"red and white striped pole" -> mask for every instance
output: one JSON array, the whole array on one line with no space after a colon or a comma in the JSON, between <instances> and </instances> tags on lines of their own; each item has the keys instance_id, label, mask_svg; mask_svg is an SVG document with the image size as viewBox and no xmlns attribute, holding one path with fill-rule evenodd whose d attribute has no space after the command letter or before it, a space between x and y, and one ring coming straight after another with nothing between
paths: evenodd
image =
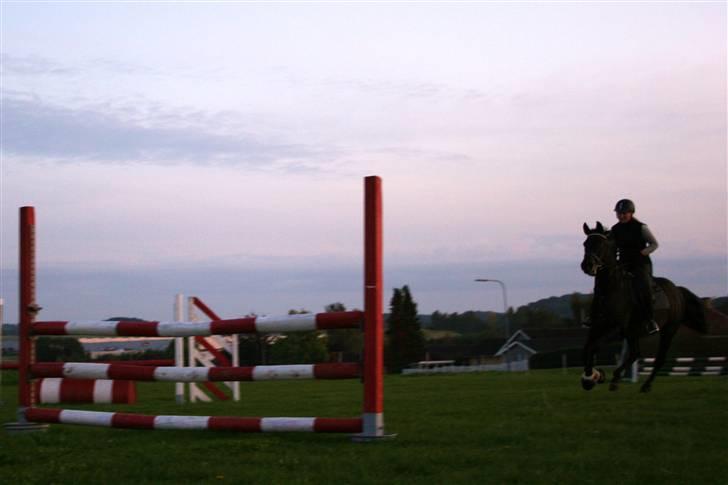
<instances>
[{"instance_id":1,"label":"red and white striped pole","mask_svg":"<svg viewBox=\"0 0 728 485\"><path fill-rule=\"evenodd\" d=\"M202 430L248 432L297 432L356 433L362 430L361 418L284 417L248 417L214 416L145 415L116 412L106 412L44 408L32 408L27 411L29 418L38 421L49 423L74 424L118 428L168 430L172 429L185 430Z\"/></svg>"},{"instance_id":2,"label":"red and white striped pole","mask_svg":"<svg viewBox=\"0 0 728 485\"><path fill-rule=\"evenodd\" d=\"M35 363L35 342L31 335L31 331L36 314L41 308L36 304L35 285L35 216L34 207L20 207L19 216L19 334L18 338L19 346L18 369L18 421L14 423L5 423L5 428L9 431L30 431L46 429L47 425L28 422L25 415L26 408L34 407L38 400L35 389L31 381L30 366Z\"/></svg>"},{"instance_id":3,"label":"red and white striped pole","mask_svg":"<svg viewBox=\"0 0 728 485\"><path fill-rule=\"evenodd\" d=\"M35 343L31 336L31 328L34 321L37 307L35 303L35 215L33 207L20 207L19 244L19 294L20 298L19 305L19 384L19 404L20 408L31 407L35 404L30 378L29 369L34 360L34 349Z\"/></svg>"},{"instance_id":4,"label":"red and white striped pole","mask_svg":"<svg viewBox=\"0 0 728 485\"><path fill-rule=\"evenodd\" d=\"M356 440L372 440L385 438L383 416L383 351L384 343L383 320L383 267L382 180L376 176L365 177L364 218L364 302L365 321L364 334L365 344L364 367L364 397L362 421L362 434L355 436Z\"/></svg>"}]
</instances>

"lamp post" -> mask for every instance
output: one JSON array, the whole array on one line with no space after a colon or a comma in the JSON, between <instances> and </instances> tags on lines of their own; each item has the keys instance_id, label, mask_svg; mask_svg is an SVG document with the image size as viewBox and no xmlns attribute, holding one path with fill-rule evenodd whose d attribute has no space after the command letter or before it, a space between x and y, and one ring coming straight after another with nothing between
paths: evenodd
<instances>
[{"instance_id":1,"label":"lamp post","mask_svg":"<svg viewBox=\"0 0 728 485\"><path fill-rule=\"evenodd\" d=\"M507 340L510 336L510 326L509 322L508 313L507 292L505 283L503 281L495 279L476 279L475 282L491 282L498 283L501 287L503 296L504 312L505 323L506 335Z\"/></svg>"},{"instance_id":2,"label":"lamp post","mask_svg":"<svg viewBox=\"0 0 728 485\"><path fill-rule=\"evenodd\" d=\"M508 314L507 292L505 283L503 281L495 279L490 279L480 278L474 280L477 282L491 282L498 283L501 287L503 296L504 312L505 324L506 342L510 336L510 326ZM510 371L510 361L506 355L506 362L508 371Z\"/></svg>"}]
</instances>

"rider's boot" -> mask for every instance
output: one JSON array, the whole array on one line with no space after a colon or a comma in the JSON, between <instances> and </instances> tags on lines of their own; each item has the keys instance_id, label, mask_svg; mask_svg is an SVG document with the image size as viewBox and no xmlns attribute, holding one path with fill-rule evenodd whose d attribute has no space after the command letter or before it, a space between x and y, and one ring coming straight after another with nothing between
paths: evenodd
<instances>
[{"instance_id":1,"label":"rider's boot","mask_svg":"<svg viewBox=\"0 0 728 485\"><path fill-rule=\"evenodd\" d=\"M652 335L660 331L659 327L654 318L653 296L651 289L651 281L649 281L644 284L643 292L644 291L642 302L643 300L645 307L645 324L648 335Z\"/></svg>"}]
</instances>

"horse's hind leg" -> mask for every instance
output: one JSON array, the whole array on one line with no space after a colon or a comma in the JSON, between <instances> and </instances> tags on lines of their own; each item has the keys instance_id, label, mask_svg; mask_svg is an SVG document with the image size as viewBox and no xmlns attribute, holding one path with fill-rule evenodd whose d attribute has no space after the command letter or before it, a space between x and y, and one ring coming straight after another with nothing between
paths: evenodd
<instances>
[{"instance_id":1,"label":"horse's hind leg","mask_svg":"<svg viewBox=\"0 0 728 485\"><path fill-rule=\"evenodd\" d=\"M625 369L630 367L640 354L639 341L636 337L627 337L627 352L623 360L615 370L609 387L610 391L616 391L620 380Z\"/></svg>"},{"instance_id":2,"label":"horse's hind leg","mask_svg":"<svg viewBox=\"0 0 728 485\"><path fill-rule=\"evenodd\" d=\"M660 332L660 338L658 350L652 371L641 387L640 392L650 392L654 379L666 360L667 352L676 333L679 327L679 323L676 323L664 326Z\"/></svg>"}]
</instances>

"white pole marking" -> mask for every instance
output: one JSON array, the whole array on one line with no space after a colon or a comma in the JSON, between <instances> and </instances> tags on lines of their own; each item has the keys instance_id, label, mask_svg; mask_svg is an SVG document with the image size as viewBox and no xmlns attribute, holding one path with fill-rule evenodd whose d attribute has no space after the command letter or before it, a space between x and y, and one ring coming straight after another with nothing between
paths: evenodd
<instances>
[{"instance_id":1,"label":"white pole marking","mask_svg":"<svg viewBox=\"0 0 728 485\"><path fill-rule=\"evenodd\" d=\"M46 378L41 381L40 390L40 403L60 403L60 389L62 378Z\"/></svg>"},{"instance_id":2,"label":"white pole marking","mask_svg":"<svg viewBox=\"0 0 728 485\"><path fill-rule=\"evenodd\" d=\"M178 429L203 430L208 428L209 416L185 416L161 415L154 418L154 429Z\"/></svg>"},{"instance_id":3,"label":"white pole marking","mask_svg":"<svg viewBox=\"0 0 728 485\"><path fill-rule=\"evenodd\" d=\"M314 426L315 418L302 418L280 417L275 418L261 418L261 430L264 432L309 432L314 430Z\"/></svg>"},{"instance_id":4,"label":"white pole marking","mask_svg":"<svg viewBox=\"0 0 728 485\"><path fill-rule=\"evenodd\" d=\"M253 380L267 380L290 379L312 379L314 376L313 365L298 364L296 365L257 366L253 369Z\"/></svg>"},{"instance_id":5,"label":"white pole marking","mask_svg":"<svg viewBox=\"0 0 728 485\"><path fill-rule=\"evenodd\" d=\"M101 412L72 410L62 410L60 414L60 422L66 424L79 424L111 427L112 419L115 413L111 412Z\"/></svg>"},{"instance_id":6,"label":"white pole marking","mask_svg":"<svg viewBox=\"0 0 728 485\"><path fill-rule=\"evenodd\" d=\"M93 400L94 403L111 403L113 400L113 385L114 381L106 379L99 379L101 380L96 380L94 385Z\"/></svg>"}]
</instances>

